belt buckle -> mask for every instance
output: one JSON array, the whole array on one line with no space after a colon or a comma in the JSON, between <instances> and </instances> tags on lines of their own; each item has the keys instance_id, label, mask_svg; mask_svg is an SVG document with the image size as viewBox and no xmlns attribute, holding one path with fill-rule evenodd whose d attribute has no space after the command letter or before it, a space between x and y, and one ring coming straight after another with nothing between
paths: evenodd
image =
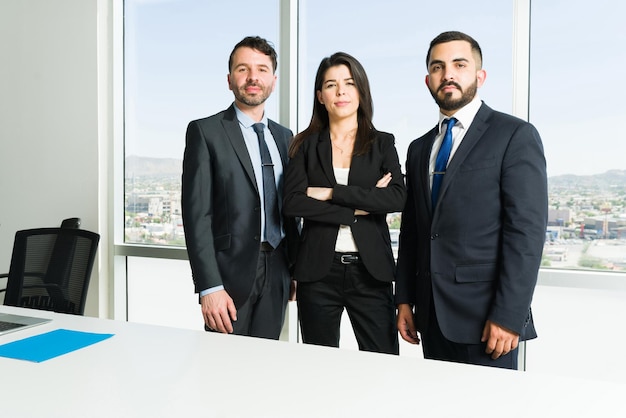
<instances>
[{"instance_id":1,"label":"belt buckle","mask_svg":"<svg viewBox=\"0 0 626 418\"><path fill-rule=\"evenodd\" d=\"M345 255L341 255L340 260L341 263L345 265L350 264L351 264L351 259L353 256L349 254L343 254Z\"/></svg>"}]
</instances>

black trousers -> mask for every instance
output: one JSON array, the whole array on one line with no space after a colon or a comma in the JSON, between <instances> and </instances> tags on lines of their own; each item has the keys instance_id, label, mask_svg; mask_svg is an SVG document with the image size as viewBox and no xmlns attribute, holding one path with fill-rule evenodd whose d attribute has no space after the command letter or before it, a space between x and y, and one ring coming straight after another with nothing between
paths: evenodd
<instances>
[{"instance_id":1,"label":"black trousers","mask_svg":"<svg viewBox=\"0 0 626 418\"><path fill-rule=\"evenodd\" d=\"M463 344L454 342L447 339L443 334L439 326L436 314L431 303L428 327L421 335L424 358L429 359L440 360L495 367L510 369L518 369L518 349L513 350L495 360L491 359L490 355L485 353L486 343L474 344Z\"/></svg>"},{"instance_id":2,"label":"black trousers","mask_svg":"<svg viewBox=\"0 0 626 418\"><path fill-rule=\"evenodd\" d=\"M335 347L339 347L341 317L345 307L351 322L360 350L393 354L398 354L399 350L396 323L396 314L391 283L382 282L373 278L362 263L352 264L343 264L335 259L328 275L320 281L312 282L298 282L297 291L297 302L303 343Z\"/></svg>"},{"instance_id":3,"label":"black trousers","mask_svg":"<svg viewBox=\"0 0 626 418\"><path fill-rule=\"evenodd\" d=\"M256 277L248 299L242 305L237 307L237 321L233 321L233 334L272 339L278 339L284 322L286 308L289 296L290 280L285 246L281 244L277 249L273 250L262 249L257 262ZM205 324L205 330L210 331Z\"/></svg>"}]
</instances>

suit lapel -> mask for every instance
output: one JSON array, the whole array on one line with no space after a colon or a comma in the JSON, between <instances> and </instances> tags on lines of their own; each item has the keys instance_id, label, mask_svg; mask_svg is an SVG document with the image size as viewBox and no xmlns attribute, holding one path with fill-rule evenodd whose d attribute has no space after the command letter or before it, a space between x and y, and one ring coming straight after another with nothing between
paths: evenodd
<instances>
[{"instance_id":1,"label":"suit lapel","mask_svg":"<svg viewBox=\"0 0 626 418\"><path fill-rule=\"evenodd\" d=\"M222 123L227 136L237 156L252 184L256 191L259 193L253 167L241 129L239 125L233 105L230 106L225 113Z\"/></svg>"},{"instance_id":2,"label":"suit lapel","mask_svg":"<svg viewBox=\"0 0 626 418\"><path fill-rule=\"evenodd\" d=\"M330 185L334 186L336 183L334 172L332 165L332 153L330 137L329 131L325 130L319 134L318 139L317 149L318 161L319 161L323 171L328 180Z\"/></svg>"},{"instance_id":3,"label":"suit lapel","mask_svg":"<svg viewBox=\"0 0 626 418\"><path fill-rule=\"evenodd\" d=\"M268 119L268 127L273 137L280 154L283 168L287 167L288 157L288 151L287 146L289 138L285 138L283 133L273 121Z\"/></svg>"},{"instance_id":4,"label":"suit lapel","mask_svg":"<svg viewBox=\"0 0 626 418\"><path fill-rule=\"evenodd\" d=\"M416 154L420 156L419 162L417 160L416 171L419 176L417 179L421 180L417 186L421 191L423 198L427 205L429 213L432 213L431 189L430 180L430 155L432 151L433 144L438 132L438 128L436 125L427 135L422 145L425 149L421 152Z\"/></svg>"},{"instance_id":5,"label":"suit lapel","mask_svg":"<svg viewBox=\"0 0 626 418\"><path fill-rule=\"evenodd\" d=\"M480 108L471 124L469 129L455 153L449 164L443 177L439 194L439 199L444 198L447 189L449 185L454 179L464 161L482 137L489 125L486 121L493 111L488 106L483 103Z\"/></svg>"}]
</instances>

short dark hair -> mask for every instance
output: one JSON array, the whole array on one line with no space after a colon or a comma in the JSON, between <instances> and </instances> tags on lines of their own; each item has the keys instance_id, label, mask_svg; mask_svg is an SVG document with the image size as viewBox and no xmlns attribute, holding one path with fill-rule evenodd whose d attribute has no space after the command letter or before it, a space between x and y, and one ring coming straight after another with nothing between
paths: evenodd
<instances>
[{"instance_id":1,"label":"short dark hair","mask_svg":"<svg viewBox=\"0 0 626 418\"><path fill-rule=\"evenodd\" d=\"M272 43L258 36L247 36L238 43L234 47L229 57L228 68L230 73L232 66L233 57L237 49L243 47L247 47L258 51L270 57L273 65L273 72L275 72L277 68L277 54L274 48Z\"/></svg>"},{"instance_id":2,"label":"short dark hair","mask_svg":"<svg viewBox=\"0 0 626 418\"><path fill-rule=\"evenodd\" d=\"M436 45L453 41L465 41L469 43L473 52L477 59L477 68L480 69L482 68L482 52L480 47L478 43L475 39L468 35L464 33L457 31L448 31L440 34L431 41L426 58L426 65L428 69L430 59L431 51Z\"/></svg>"}]
</instances>

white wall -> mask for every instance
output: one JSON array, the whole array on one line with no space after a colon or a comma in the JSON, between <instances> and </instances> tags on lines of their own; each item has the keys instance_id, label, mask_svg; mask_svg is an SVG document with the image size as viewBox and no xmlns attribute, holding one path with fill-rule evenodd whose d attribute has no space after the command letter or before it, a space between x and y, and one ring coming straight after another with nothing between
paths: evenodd
<instances>
[{"instance_id":1,"label":"white wall","mask_svg":"<svg viewBox=\"0 0 626 418\"><path fill-rule=\"evenodd\" d=\"M98 67L108 68L99 58L102 28L98 23L100 9L106 9L107 2L94 0L1 0L0 5L0 196L0 272L8 272L15 230L59 225L63 218L81 217L83 229L99 232L102 236L99 249L99 260L94 268L86 315L99 316L107 304L106 293L98 290L108 286L100 282L100 277L106 277L106 254L109 243L106 232L106 211L107 181L101 178L108 170L99 148L107 148L98 119L99 108L106 99L99 91L102 87L102 71Z\"/></svg>"}]
</instances>

